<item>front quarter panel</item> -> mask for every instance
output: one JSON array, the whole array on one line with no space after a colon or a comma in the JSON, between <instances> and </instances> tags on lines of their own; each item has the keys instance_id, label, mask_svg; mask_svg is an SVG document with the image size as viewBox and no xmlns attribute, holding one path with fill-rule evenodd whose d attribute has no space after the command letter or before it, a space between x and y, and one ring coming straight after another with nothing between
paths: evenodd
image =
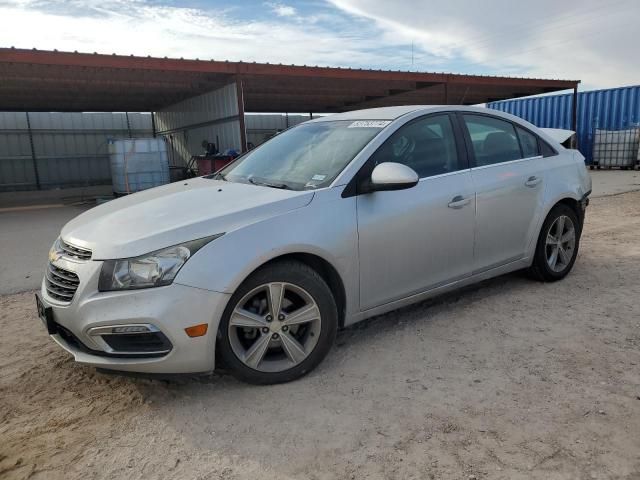
<instances>
[{"instance_id":1,"label":"front quarter panel","mask_svg":"<svg viewBox=\"0 0 640 480\"><path fill-rule=\"evenodd\" d=\"M176 283L224 293L233 293L254 270L274 258L293 253L307 253L319 256L331 264L339 274L344 285L347 301L346 311L348 319L359 307L357 283L357 235L355 197L341 198L342 188L329 188L315 192L313 200L305 207L284 213L229 232L205 246L188 261L177 276Z\"/></svg>"}]
</instances>

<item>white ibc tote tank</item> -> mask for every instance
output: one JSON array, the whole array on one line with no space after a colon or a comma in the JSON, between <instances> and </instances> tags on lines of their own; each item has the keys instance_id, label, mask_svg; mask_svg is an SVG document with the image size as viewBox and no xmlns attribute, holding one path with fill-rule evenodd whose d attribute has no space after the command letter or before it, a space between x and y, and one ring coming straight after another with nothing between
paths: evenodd
<instances>
[{"instance_id":1,"label":"white ibc tote tank","mask_svg":"<svg viewBox=\"0 0 640 480\"><path fill-rule=\"evenodd\" d=\"M139 138L135 139L109 140L109 150L113 189L115 194L127 194L169 183L169 165L166 144L163 138Z\"/></svg>"}]
</instances>

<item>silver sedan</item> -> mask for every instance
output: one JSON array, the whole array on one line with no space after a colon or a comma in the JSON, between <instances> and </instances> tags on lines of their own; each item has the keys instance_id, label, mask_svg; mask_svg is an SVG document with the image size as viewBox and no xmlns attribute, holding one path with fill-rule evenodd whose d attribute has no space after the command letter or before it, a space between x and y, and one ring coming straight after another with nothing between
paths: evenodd
<instances>
[{"instance_id":1,"label":"silver sedan","mask_svg":"<svg viewBox=\"0 0 640 480\"><path fill-rule=\"evenodd\" d=\"M53 339L82 363L115 370L166 373L213 371L217 357L240 380L256 383L275 383L293 380L315 368L329 351L339 328L455 288L523 268L540 281L557 281L568 274L576 259L591 182L580 152L566 149L543 131L509 114L472 107L405 106L357 111L319 118L287 130L215 174L134 194L97 207L68 222L53 246L37 301L40 315Z\"/></svg>"}]
</instances>

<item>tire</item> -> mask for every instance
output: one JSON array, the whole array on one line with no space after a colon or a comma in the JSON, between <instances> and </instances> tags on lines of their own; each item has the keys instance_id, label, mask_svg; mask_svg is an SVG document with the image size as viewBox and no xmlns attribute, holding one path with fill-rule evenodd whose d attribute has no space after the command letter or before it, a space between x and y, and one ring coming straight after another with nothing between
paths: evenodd
<instances>
[{"instance_id":1,"label":"tire","mask_svg":"<svg viewBox=\"0 0 640 480\"><path fill-rule=\"evenodd\" d=\"M236 379L253 384L274 384L292 381L310 372L324 359L334 342L338 324L338 314L335 300L327 284L317 272L305 264L293 261L282 261L265 266L249 276L232 296L224 312L218 331L218 350L225 365ZM271 307L278 302L280 307Z\"/></svg>"},{"instance_id":2,"label":"tire","mask_svg":"<svg viewBox=\"0 0 640 480\"><path fill-rule=\"evenodd\" d=\"M529 275L538 281L551 282L561 280L570 272L575 262L579 248L579 243L582 229L582 225L573 209L563 204L557 204L549 213L542 226L537 243L533 262L528 271ZM564 242L555 255L556 261L554 266L553 257L554 247L553 242L548 243L552 238L557 240L561 218L565 218L562 238L569 238L568 223L566 219L570 220L574 235L573 246L569 249L570 241Z\"/></svg>"}]
</instances>

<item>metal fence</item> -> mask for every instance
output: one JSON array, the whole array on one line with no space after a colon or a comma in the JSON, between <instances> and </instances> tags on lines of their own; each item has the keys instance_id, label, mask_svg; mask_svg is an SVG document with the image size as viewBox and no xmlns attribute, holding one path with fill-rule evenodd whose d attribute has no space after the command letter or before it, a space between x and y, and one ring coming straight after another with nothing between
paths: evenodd
<instances>
[{"instance_id":1,"label":"metal fence","mask_svg":"<svg viewBox=\"0 0 640 480\"><path fill-rule=\"evenodd\" d=\"M26 190L107 184L111 183L111 177L107 144L109 139L143 137L150 137L153 133L151 115L144 113L59 113L41 112L35 113L13 112L0 112L0 191Z\"/></svg>"},{"instance_id":2,"label":"metal fence","mask_svg":"<svg viewBox=\"0 0 640 480\"><path fill-rule=\"evenodd\" d=\"M151 137L153 133L153 123L150 113L48 113L0 112L0 191L33 190L107 184L111 183L110 161L107 144L110 139ZM219 149L239 148L240 141L235 88L224 88L222 100L218 99L215 92L156 114L158 134L164 136L167 141L172 165L184 165L191 155L201 153L203 140L219 142ZM268 114L248 114L245 118L248 142L258 145L279 131L309 119L308 115ZM170 130L167 125L173 125L174 129Z\"/></svg>"}]
</instances>

